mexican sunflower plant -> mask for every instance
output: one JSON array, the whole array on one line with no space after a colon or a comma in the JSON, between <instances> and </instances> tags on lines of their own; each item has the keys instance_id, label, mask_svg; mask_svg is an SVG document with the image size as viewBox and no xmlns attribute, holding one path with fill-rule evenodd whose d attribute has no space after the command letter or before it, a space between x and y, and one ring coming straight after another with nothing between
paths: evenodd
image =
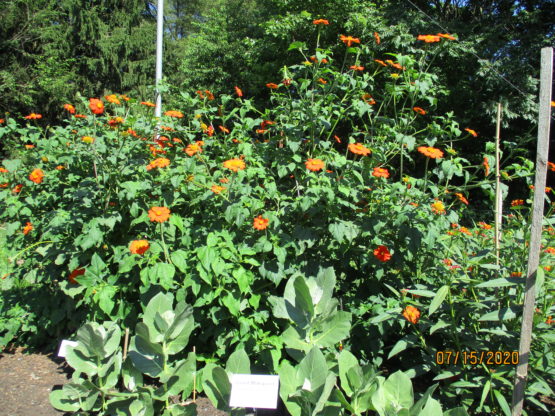
<instances>
[{"instance_id":1,"label":"mexican sunflower plant","mask_svg":"<svg viewBox=\"0 0 555 416\"><path fill-rule=\"evenodd\" d=\"M1 139L26 157L11 156L0 163L0 217L11 262L1 285L22 294L32 293L35 300L0 309L0 339L45 341L71 335L84 321L109 322L122 328L139 328L132 356L141 363L154 362L144 373L161 381L156 393L168 407L175 383L185 390L186 384L161 376L164 360L172 372L184 368L183 345L176 341L174 355L152 334L142 338L139 319L171 336L174 314L190 314L200 327L190 328L203 373L205 393L218 403L217 382L227 385L227 371L217 367L227 362L230 372L251 370L242 358L249 357L255 367L283 375L287 387L279 393L291 409L329 406L356 414L379 408L382 392L374 394L362 387L376 382L375 389L403 385L403 390L420 399L433 379L442 381L442 389L433 393L445 408L459 406L489 414L499 412L515 367L504 363L494 377L487 367L438 363L435 353L450 351L507 351L517 349L520 311L524 295L523 278L511 274L526 271L526 241L531 203L504 204L501 248L496 262L493 220L493 180L484 173L481 157L492 163L492 143L478 142L450 113L442 114L434 104L443 97L436 77L422 69L434 64L435 46L416 41L414 55L395 52L385 31L379 47L371 31L358 30L353 23L352 36L321 36L317 49L293 43L291 51L299 51L298 61L271 77L280 83L259 84L269 98L256 104L230 83L228 90L214 94L205 89L186 91L172 98L161 127L143 97L127 101L118 94L73 102L74 115L66 107L64 124L44 129L20 116L0 124ZM535 377L527 394L532 400L542 395L552 366L549 316L554 316L553 275L555 256L545 249L555 246L555 232L550 232L553 205L548 205L542 243L535 327L537 344L530 355ZM532 189L512 185L520 180L528 186L534 164L523 160L513 164L501 161L512 200L530 201ZM177 311L161 302L146 312L149 300L162 291L192 307ZM309 20L306 25L321 35L334 26ZM463 140L476 150L478 162L464 158ZM392 381L382 380L374 369L386 369ZM7 318L27 325L8 330ZM457 44L440 37L444 49ZM319 368L326 373L306 373L308 368ZM426 102L424 115L415 109Z\"/></svg>"}]
</instances>

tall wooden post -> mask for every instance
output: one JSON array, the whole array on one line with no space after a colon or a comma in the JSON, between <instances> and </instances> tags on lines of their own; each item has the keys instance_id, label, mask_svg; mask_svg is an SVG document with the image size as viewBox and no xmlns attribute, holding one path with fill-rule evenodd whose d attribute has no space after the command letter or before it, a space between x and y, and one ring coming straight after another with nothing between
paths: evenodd
<instances>
[{"instance_id":1,"label":"tall wooden post","mask_svg":"<svg viewBox=\"0 0 555 416\"><path fill-rule=\"evenodd\" d=\"M544 205L544 191L546 183L547 161L549 146L550 114L551 110L550 105L552 90L553 48L542 48L541 56L539 112L538 135L534 195L532 215L532 221L526 284L519 351L519 362L516 372L512 402L512 416L520 416L522 412L530 354L535 298L535 282L539 261Z\"/></svg>"}]
</instances>

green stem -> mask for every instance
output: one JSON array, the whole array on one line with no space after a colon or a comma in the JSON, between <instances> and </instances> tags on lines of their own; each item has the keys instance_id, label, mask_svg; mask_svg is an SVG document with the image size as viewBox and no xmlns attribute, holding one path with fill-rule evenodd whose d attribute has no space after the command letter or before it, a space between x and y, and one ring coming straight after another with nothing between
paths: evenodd
<instances>
[{"instance_id":1,"label":"green stem","mask_svg":"<svg viewBox=\"0 0 555 416\"><path fill-rule=\"evenodd\" d=\"M165 243L164 234L163 224L161 221L160 226L160 230L162 242L164 253L166 260L167 263L172 264L172 263L168 254L167 247Z\"/></svg>"},{"instance_id":2,"label":"green stem","mask_svg":"<svg viewBox=\"0 0 555 416\"><path fill-rule=\"evenodd\" d=\"M8 259L12 262L21 254L30 249L40 244L50 243L54 243L56 241L47 240L49 241L43 241L35 243L28 247L27 247L16 254L14 257Z\"/></svg>"}]
</instances>

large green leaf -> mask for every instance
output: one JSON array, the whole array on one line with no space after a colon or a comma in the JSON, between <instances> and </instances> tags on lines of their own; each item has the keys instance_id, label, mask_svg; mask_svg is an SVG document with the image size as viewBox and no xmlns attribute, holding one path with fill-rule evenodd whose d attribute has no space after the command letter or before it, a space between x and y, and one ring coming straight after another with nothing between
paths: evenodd
<instances>
[{"instance_id":1,"label":"large green leaf","mask_svg":"<svg viewBox=\"0 0 555 416\"><path fill-rule=\"evenodd\" d=\"M359 365L358 360L353 354L346 350L342 350L339 355L338 359L339 375L341 383L341 386L350 398L355 391L359 388L362 376ZM360 373L359 378L352 378L352 375L348 377L347 372L353 368L356 369L358 368Z\"/></svg>"},{"instance_id":2,"label":"large green leaf","mask_svg":"<svg viewBox=\"0 0 555 416\"><path fill-rule=\"evenodd\" d=\"M244 349L239 349L232 353L228 359L226 363L226 367L225 369L228 374L251 374L250 364L250 360L247 354Z\"/></svg>"},{"instance_id":3,"label":"large green leaf","mask_svg":"<svg viewBox=\"0 0 555 416\"><path fill-rule=\"evenodd\" d=\"M387 399L392 406L397 409L410 409L413 404L413 389L411 381L409 377L399 370L388 377L383 386L385 393Z\"/></svg>"},{"instance_id":4,"label":"large green leaf","mask_svg":"<svg viewBox=\"0 0 555 416\"><path fill-rule=\"evenodd\" d=\"M220 367L215 366L208 374L203 374L203 385L204 391L215 407L223 411L229 411L230 409L228 405L231 391L231 385L226 372Z\"/></svg>"},{"instance_id":5,"label":"large green leaf","mask_svg":"<svg viewBox=\"0 0 555 416\"><path fill-rule=\"evenodd\" d=\"M129 357L137 369L143 373L151 377L157 377L163 372L163 361L164 363L163 355L159 353L159 346L139 336L136 336L131 338Z\"/></svg>"},{"instance_id":6,"label":"large green leaf","mask_svg":"<svg viewBox=\"0 0 555 416\"><path fill-rule=\"evenodd\" d=\"M319 348L313 347L306 356L300 363L298 367L298 372L300 377L303 381L304 389L313 392L325 384L328 371L325 358Z\"/></svg>"},{"instance_id":7,"label":"large green leaf","mask_svg":"<svg viewBox=\"0 0 555 416\"><path fill-rule=\"evenodd\" d=\"M323 347L331 347L340 341L348 337L351 327L351 313L343 311L339 311L322 321L317 322L310 330L313 344Z\"/></svg>"},{"instance_id":8,"label":"large green leaf","mask_svg":"<svg viewBox=\"0 0 555 416\"><path fill-rule=\"evenodd\" d=\"M449 292L449 285L444 285L438 290L431 303L429 307L428 315L432 315L441 305Z\"/></svg>"}]
</instances>

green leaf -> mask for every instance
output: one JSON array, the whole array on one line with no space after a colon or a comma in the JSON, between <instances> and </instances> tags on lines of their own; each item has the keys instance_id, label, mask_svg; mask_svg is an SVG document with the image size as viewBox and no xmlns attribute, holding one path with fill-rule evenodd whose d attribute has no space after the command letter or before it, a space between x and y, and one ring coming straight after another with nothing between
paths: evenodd
<instances>
[{"instance_id":1,"label":"green leaf","mask_svg":"<svg viewBox=\"0 0 555 416\"><path fill-rule=\"evenodd\" d=\"M198 248L197 252L197 256L199 259L203 268L208 272L211 273L212 269L211 266L217 257L217 252L214 248L205 246Z\"/></svg>"},{"instance_id":2,"label":"green leaf","mask_svg":"<svg viewBox=\"0 0 555 416\"><path fill-rule=\"evenodd\" d=\"M344 311L339 311L331 316L313 326L310 331L313 344L323 347L332 347L340 341L348 337L351 327L351 314Z\"/></svg>"},{"instance_id":3,"label":"green leaf","mask_svg":"<svg viewBox=\"0 0 555 416\"><path fill-rule=\"evenodd\" d=\"M419 416L423 408L426 404L428 400L439 385L437 383L427 388L423 396L411 407L410 412L410 416Z\"/></svg>"},{"instance_id":4,"label":"green leaf","mask_svg":"<svg viewBox=\"0 0 555 416\"><path fill-rule=\"evenodd\" d=\"M66 390L61 389L59 390L55 390L50 393L49 398L50 403L55 409L66 412L76 412L80 409L80 405L78 399L69 394Z\"/></svg>"},{"instance_id":5,"label":"green leaf","mask_svg":"<svg viewBox=\"0 0 555 416\"><path fill-rule=\"evenodd\" d=\"M186 252L183 250L176 250L170 254L170 258L173 264L177 269L183 273L188 273L187 260L188 257Z\"/></svg>"},{"instance_id":6,"label":"green leaf","mask_svg":"<svg viewBox=\"0 0 555 416\"><path fill-rule=\"evenodd\" d=\"M155 284L159 283L164 289L168 290L173 287L173 278L175 274L175 268L172 264L164 263L157 263L151 268L150 268L148 276L151 283Z\"/></svg>"},{"instance_id":7,"label":"green leaf","mask_svg":"<svg viewBox=\"0 0 555 416\"><path fill-rule=\"evenodd\" d=\"M360 386L361 377L358 378L359 384L356 378L347 377L347 372L353 368L360 369L359 363L357 358L353 354L346 350L342 350L339 355L338 359L339 375L341 383L341 386L350 398L353 394Z\"/></svg>"},{"instance_id":8,"label":"green leaf","mask_svg":"<svg viewBox=\"0 0 555 416\"><path fill-rule=\"evenodd\" d=\"M394 346L390 352L388 356L388 360L389 359L395 355L403 351L408 347L409 343L406 337L404 338L399 340Z\"/></svg>"},{"instance_id":9,"label":"green leaf","mask_svg":"<svg viewBox=\"0 0 555 416\"><path fill-rule=\"evenodd\" d=\"M504 287L516 285L521 283L522 279L514 278L496 278L498 279L494 279L486 281L475 286L475 287L479 288L498 287Z\"/></svg>"},{"instance_id":10,"label":"green leaf","mask_svg":"<svg viewBox=\"0 0 555 416\"><path fill-rule=\"evenodd\" d=\"M438 330L448 327L452 326L451 325L450 323L440 320L434 324L430 329L430 335L431 335Z\"/></svg>"},{"instance_id":11,"label":"green leaf","mask_svg":"<svg viewBox=\"0 0 555 416\"><path fill-rule=\"evenodd\" d=\"M220 299L223 304L230 312L233 316L240 316L241 302L240 298L237 298L233 293L229 292L225 296Z\"/></svg>"},{"instance_id":12,"label":"green leaf","mask_svg":"<svg viewBox=\"0 0 555 416\"><path fill-rule=\"evenodd\" d=\"M522 306L512 306L507 308L502 308L497 311L493 311L489 313L485 314L479 318L479 321L500 321L513 319L521 315L522 311Z\"/></svg>"},{"instance_id":13,"label":"green leaf","mask_svg":"<svg viewBox=\"0 0 555 416\"><path fill-rule=\"evenodd\" d=\"M444 285L438 290L429 307L428 315L432 315L441 305L449 292L449 285Z\"/></svg>"},{"instance_id":14,"label":"green leaf","mask_svg":"<svg viewBox=\"0 0 555 416\"><path fill-rule=\"evenodd\" d=\"M491 381L489 380L487 380L485 384L483 389L481 398L480 403L477 409L478 413L482 408L484 403L488 396L489 391L491 387Z\"/></svg>"},{"instance_id":15,"label":"green leaf","mask_svg":"<svg viewBox=\"0 0 555 416\"><path fill-rule=\"evenodd\" d=\"M313 392L325 384L327 373L327 365L324 356L318 347L313 347L306 356L300 363L298 367L298 373L304 384L307 379L310 385L306 389Z\"/></svg>"},{"instance_id":16,"label":"green leaf","mask_svg":"<svg viewBox=\"0 0 555 416\"><path fill-rule=\"evenodd\" d=\"M220 367L214 367L208 374L204 374L203 383L202 381L204 391L215 407L220 410L225 411L229 411L230 409L228 405L231 389L231 385L227 373Z\"/></svg>"},{"instance_id":17,"label":"green leaf","mask_svg":"<svg viewBox=\"0 0 555 416\"><path fill-rule=\"evenodd\" d=\"M96 295L100 309L108 315L110 315L112 311L115 304L114 300L113 300L117 292L117 288L115 286L103 285L99 289Z\"/></svg>"},{"instance_id":18,"label":"green leaf","mask_svg":"<svg viewBox=\"0 0 555 416\"><path fill-rule=\"evenodd\" d=\"M229 375L234 374L251 374L250 360L247 354L244 349L239 349L232 353L227 361L225 370Z\"/></svg>"},{"instance_id":19,"label":"green leaf","mask_svg":"<svg viewBox=\"0 0 555 416\"><path fill-rule=\"evenodd\" d=\"M294 41L296 42L291 43L288 49L288 51L294 50L297 49L302 49L300 50L306 49L306 45L305 42L298 41Z\"/></svg>"},{"instance_id":20,"label":"green leaf","mask_svg":"<svg viewBox=\"0 0 555 416\"><path fill-rule=\"evenodd\" d=\"M500 391L496 390L493 390L494 395L505 415L506 416L511 416L511 411L509 406L505 398Z\"/></svg>"},{"instance_id":21,"label":"green leaf","mask_svg":"<svg viewBox=\"0 0 555 416\"><path fill-rule=\"evenodd\" d=\"M409 377L399 370L390 376L388 378L384 383L383 387L385 391L385 394L390 404L396 409L409 409L413 404L413 389L411 381Z\"/></svg>"},{"instance_id":22,"label":"green leaf","mask_svg":"<svg viewBox=\"0 0 555 416\"><path fill-rule=\"evenodd\" d=\"M157 377L163 372L163 356L158 353L158 347L154 346L151 342L139 336L131 337L129 356L134 366L141 372L151 377Z\"/></svg>"},{"instance_id":23,"label":"green leaf","mask_svg":"<svg viewBox=\"0 0 555 416\"><path fill-rule=\"evenodd\" d=\"M419 414L421 416L442 416L443 414L442 409L440 403L436 400L430 397L427 401L425 406L423 409Z\"/></svg>"}]
</instances>

